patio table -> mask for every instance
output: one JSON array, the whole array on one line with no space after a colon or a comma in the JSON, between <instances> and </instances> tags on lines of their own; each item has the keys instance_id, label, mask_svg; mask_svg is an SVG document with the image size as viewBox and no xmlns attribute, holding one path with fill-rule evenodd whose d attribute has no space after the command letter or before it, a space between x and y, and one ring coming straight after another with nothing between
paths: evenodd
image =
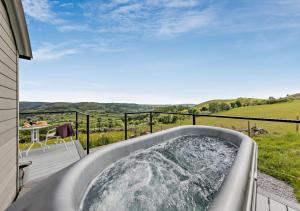
<instances>
[{"instance_id":1,"label":"patio table","mask_svg":"<svg viewBox=\"0 0 300 211\"><path fill-rule=\"evenodd\" d=\"M43 147L44 146L43 150L45 153L45 150L46 144L45 144L41 142L40 143L39 136L39 130L45 128L50 127L50 125L46 125L42 126L38 126L24 127L20 127L19 130L22 131L30 130L31 132L31 143L30 147L26 150L26 156L28 156L28 154L34 144L34 143L38 143L39 144Z\"/></svg>"}]
</instances>

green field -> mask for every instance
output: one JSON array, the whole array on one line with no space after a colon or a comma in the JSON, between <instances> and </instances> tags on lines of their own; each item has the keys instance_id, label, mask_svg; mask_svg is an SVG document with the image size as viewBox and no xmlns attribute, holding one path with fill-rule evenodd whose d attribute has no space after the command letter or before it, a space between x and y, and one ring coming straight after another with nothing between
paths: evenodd
<instances>
[{"instance_id":1,"label":"green field","mask_svg":"<svg viewBox=\"0 0 300 211\"><path fill-rule=\"evenodd\" d=\"M297 116L300 115L300 100L295 100L288 102L284 103L272 104L264 105L252 106L236 108L229 111L223 112L219 114L229 115L246 116L251 116L279 118L289 118L293 119Z\"/></svg>"},{"instance_id":2,"label":"green field","mask_svg":"<svg viewBox=\"0 0 300 211\"><path fill-rule=\"evenodd\" d=\"M294 188L294 192L299 202L300 200L300 134L288 133L284 135L270 135L254 137L254 140L257 142L259 150L258 162L258 166L259 170L267 174L275 177L281 180L285 181L289 184Z\"/></svg>"},{"instance_id":3,"label":"green field","mask_svg":"<svg viewBox=\"0 0 300 211\"><path fill-rule=\"evenodd\" d=\"M300 114L300 100L296 100L288 102L276 104L264 105L253 106L243 107L232 109L228 111L217 113L217 115L237 116L254 117L275 118L292 119L296 119ZM238 130L247 128L248 121L242 120L213 118L207 117L201 117L197 119L197 124L209 125L222 127L234 129ZM267 130L271 133L280 134L288 132L296 132L296 125L288 123L273 123L261 121L250 121L251 126L255 125L258 127L263 128Z\"/></svg>"}]
</instances>

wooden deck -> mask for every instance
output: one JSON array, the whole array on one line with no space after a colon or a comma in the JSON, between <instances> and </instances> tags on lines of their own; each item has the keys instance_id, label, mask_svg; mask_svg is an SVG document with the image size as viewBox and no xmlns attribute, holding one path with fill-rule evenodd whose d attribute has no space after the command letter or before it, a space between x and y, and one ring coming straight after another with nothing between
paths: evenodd
<instances>
[{"instance_id":1,"label":"wooden deck","mask_svg":"<svg viewBox=\"0 0 300 211\"><path fill-rule=\"evenodd\" d=\"M300 205L293 202L288 201L279 197L263 191L263 190L258 189L257 200L257 207L256 211L300 211Z\"/></svg>"},{"instance_id":2,"label":"wooden deck","mask_svg":"<svg viewBox=\"0 0 300 211\"><path fill-rule=\"evenodd\" d=\"M58 172L59 170L63 169L72 164L80 159L76 146L71 142L67 143L68 150L67 151L64 145L65 144L50 145L48 149L44 153L41 148L36 149L32 149L27 157L25 156L25 152L22 152L23 157L20 160L20 162L25 161L33 161L29 168L28 182L42 179L47 177L54 173Z\"/></svg>"}]
</instances>

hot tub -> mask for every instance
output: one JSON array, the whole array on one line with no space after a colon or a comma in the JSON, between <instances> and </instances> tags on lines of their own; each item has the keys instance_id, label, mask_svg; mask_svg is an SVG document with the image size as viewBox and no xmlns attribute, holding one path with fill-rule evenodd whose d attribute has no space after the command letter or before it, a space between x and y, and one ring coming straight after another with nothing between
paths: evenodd
<instances>
[{"instance_id":1,"label":"hot tub","mask_svg":"<svg viewBox=\"0 0 300 211\"><path fill-rule=\"evenodd\" d=\"M48 179L21 198L7 210L31 210L35 211L44 210L62 211L71 210L83 210L82 207L86 198L89 194L91 187L95 182L95 178L99 177L108 167L134 153L142 150L146 150L152 147L184 136L213 137L227 142L233 145L237 148L237 152L229 170L213 198L206 209L211 210L234 211L246 211L255 210L256 196L257 146L255 142L247 136L241 133L231 130L213 127L201 126L183 126L132 139L107 146L102 149L87 156L78 162L52 176ZM119 203L117 201L111 203Z\"/></svg>"}]
</instances>

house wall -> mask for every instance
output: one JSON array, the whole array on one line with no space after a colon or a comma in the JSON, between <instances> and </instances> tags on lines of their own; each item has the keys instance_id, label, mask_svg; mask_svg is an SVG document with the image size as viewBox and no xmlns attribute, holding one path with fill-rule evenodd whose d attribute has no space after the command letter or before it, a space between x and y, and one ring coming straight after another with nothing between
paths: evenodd
<instances>
[{"instance_id":1,"label":"house wall","mask_svg":"<svg viewBox=\"0 0 300 211\"><path fill-rule=\"evenodd\" d=\"M4 210L11 203L15 196L18 184L17 179L18 175L17 170L18 170L17 161L18 157L17 155L18 149L17 140L18 104L18 55L13 35L7 13L2 1L0 1L0 210Z\"/></svg>"}]
</instances>

